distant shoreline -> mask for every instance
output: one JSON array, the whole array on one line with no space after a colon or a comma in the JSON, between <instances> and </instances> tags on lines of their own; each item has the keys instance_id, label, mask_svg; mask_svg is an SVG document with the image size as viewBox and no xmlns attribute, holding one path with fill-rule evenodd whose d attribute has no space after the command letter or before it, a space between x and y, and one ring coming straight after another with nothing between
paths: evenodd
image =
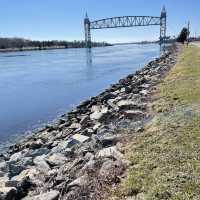
<instances>
[{"instance_id":1,"label":"distant shoreline","mask_svg":"<svg viewBox=\"0 0 200 200\"><path fill-rule=\"evenodd\" d=\"M47 50L62 49L68 49L64 46L54 46L50 47L32 47L16 48L12 48L0 49L0 53L4 53L15 52L32 51L39 50L37 51L43 50Z\"/></svg>"}]
</instances>

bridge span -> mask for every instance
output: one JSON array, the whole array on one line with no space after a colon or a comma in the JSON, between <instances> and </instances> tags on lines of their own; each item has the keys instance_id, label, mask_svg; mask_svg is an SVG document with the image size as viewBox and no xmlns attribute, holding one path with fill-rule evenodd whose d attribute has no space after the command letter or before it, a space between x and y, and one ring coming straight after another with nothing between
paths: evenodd
<instances>
[{"instance_id":1,"label":"bridge span","mask_svg":"<svg viewBox=\"0 0 200 200\"><path fill-rule=\"evenodd\" d=\"M88 48L91 48L91 30L96 29L118 28L128 27L147 26L153 26L155 25L160 26L160 44L164 43L166 38L166 36L167 14L165 8L164 6L159 17L151 16L126 16L107 18L94 21L90 21L90 20L86 13L86 16L84 20L85 38L86 47Z\"/></svg>"}]
</instances>

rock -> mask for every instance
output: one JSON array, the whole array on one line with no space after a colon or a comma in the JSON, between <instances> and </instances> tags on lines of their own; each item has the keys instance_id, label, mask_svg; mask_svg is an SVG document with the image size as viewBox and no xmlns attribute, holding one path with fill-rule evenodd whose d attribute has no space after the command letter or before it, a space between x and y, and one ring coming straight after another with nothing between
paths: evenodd
<instances>
[{"instance_id":1,"label":"rock","mask_svg":"<svg viewBox=\"0 0 200 200\"><path fill-rule=\"evenodd\" d=\"M146 96L148 94L148 90L145 89L139 92L139 93Z\"/></svg>"},{"instance_id":2,"label":"rock","mask_svg":"<svg viewBox=\"0 0 200 200\"><path fill-rule=\"evenodd\" d=\"M71 129L80 129L81 128L81 124L77 123L73 123L68 127Z\"/></svg>"},{"instance_id":3,"label":"rock","mask_svg":"<svg viewBox=\"0 0 200 200\"><path fill-rule=\"evenodd\" d=\"M102 101L107 100L113 98L117 97L116 96L114 93L110 92L106 92L101 98L102 98Z\"/></svg>"},{"instance_id":4,"label":"rock","mask_svg":"<svg viewBox=\"0 0 200 200\"><path fill-rule=\"evenodd\" d=\"M0 162L0 171L5 172L9 171L8 170L8 167L5 161L1 161L3 162Z\"/></svg>"},{"instance_id":5,"label":"rock","mask_svg":"<svg viewBox=\"0 0 200 200\"><path fill-rule=\"evenodd\" d=\"M103 147L113 146L114 145L118 142L121 137L122 139L122 136L118 135L104 135L100 137L98 137L98 139L99 141Z\"/></svg>"},{"instance_id":6,"label":"rock","mask_svg":"<svg viewBox=\"0 0 200 200\"><path fill-rule=\"evenodd\" d=\"M90 115L90 119L93 120L100 120L98 119L102 118L103 115L104 114L98 111L96 111Z\"/></svg>"},{"instance_id":7,"label":"rock","mask_svg":"<svg viewBox=\"0 0 200 200\"><path fill-rule=\"evenodd\" d=\"M102 165L100 170L99 173L100 176L109 176L110 174L114 175L112 174L115 173L118 175L122 174L125 168L125 167L122 161L118 160L115 161L111 160L106 160Z\"/></svg>"},{"instance_id":8,"label":"rock","mask_svg":"<svg viewBox=\"0 0 200 200\"><path fill-rule=\"evenodd\" d=\"M117 102L117 106L118 106L120 110L125 110L134 109L137 105L134 101L128 100L119 100L121 101Z\"/></svg>"},{"instance_id":9,"label":"rock","mask_svg":"<svg viewBox=\"0 0 200 200\"><path fill-rule=\"evenodd\" d=\"M87 152L84 157L85 160L88 161L93 159L94 158L94 154L90 152Z\"/></svg>"},{"instance_id":10,"label":"rock","mask_svg":"<svg viewBox=\"0 0 200 200\"><path fill-rule=\"evenodd\" d=\"M60 192L59 194L59 191L53 190L50 191L45 193L42 193L38 195L30 197L28 196L22 199L23 200L58 200Z\"/></svg>"},{"instance_id":11,"label":"rock","mask_svg":"<svg viewBox=\"0 0 200 200\"><path fill-rule=\"evenodd\" d=\"M99 105L93 105L91 108L91 112L100 112L101 108L101 106Z\"/></svg>"},{"instance_id":12,"label":"rock","mask_svg":"<svg viewBox=\"0 0 200 200\"><path fill-rule=\"evenodd\" d=\"M81 169L77 175L80 176L85 175L83 174L93 172L96 170L95 166L96 168L95 164L96 166L97 161L92 159L90 159Z\"/></svg>"},{"instance_id":13,"label":"rock","mask_svg":"<svg viewBox=\"0 0 200 200\"><path fill-rule=\"evenodd\" d=\"M51 152L54 153L62 153L66 156L71 154L72 153L72 149L77 143L76 141L72 139L68 139L68 140L62 142L57 145L56 147L52 148Z\"/></svg>"},{"instance_id":14,"label":"rock","mask_svg":"<svg viewBox=\"0 0 200 200\"><path fill-rule=\"evenodd\" d=\"M16 188L12 187L0 187L0 200L15 200L16 190Z\"/></svg>"},{"instance_id":15,"label":"rock","mask_svg":"<svg viewBox=\"0 0 200 200\"><path fill-rule=\"evenodd\" d=\"M145 113L139 110L128 110L124 112L124 116L129 119L140 119L144 117L145 117Z\"/></svg>"},{"instance_id":16,"label":"rock","mask_svg":"<svg viewBox=\"0 0 200 200\"><path fill-rule=\"evenodd\" d=\"M25 170L26 168L23 164L19 163L8 163L9 169L9 176L12 177L17 175L21 173L21 171Z\"/></svg>"},{"instance_id":17,"label":"rock","mask_svg":"<svg viewBox=\"0 0 200 200\"><path fill-rule=\"evenodd\" d=\"M50 151L48 148L38 148L40 149L32 150L28 151L25 155L25 157L33 157L34 159L34 157L48 154Z\"/></svg>"},{"instance_id":18,"label":"rock","mask_svg":"<svg viewBox=\"0 0 200 200\"><path fill-rule=\"evenodd\" d=\"M106 107L105 107L100 110L102 111L96 111L90 115L90 119L93 120L99 120L100 121L104 119L108 112L108 108Z\"/></svg>"},{"instance_id":19,"label":"rock","mask_svg":"<svg viewBox=\"0 0 200 200\"><path fill-rule=\"evenodd\" d=\"M16 199L20 199L26 196L28 192L28 189L32 186L30 181L29 178L30 177L16 178L20 176L15 176L17 177L14 177L6 183L7 188L8 187L12 187L16 188Z\"/></svg>"},{"instance_id":20,"label":"rock","mask_svg":"<svg viewBox=\"0 0 200 200\"><path fill-rule=\"evenodd\" d=\"M37 149L42 147L43 143L41 139L39 139L36 141L31 142L29 148L32 149Z\"/></svg>"},{"instance_id":21,"label":"rock","mask_svg":"<svg viewBox=\"0 0 200 200\"><path fill-rule=\"evenodd\" d=\"M90 117L87 115L86 115L82 117L80 123L82 125L83 125L89 121Z\"/></svg>"},{"instance_id":22,"label":"rock","mask_svg":"<svg viewBox=\"0 0 200 200\"><path fill-rule=\"evenodd\" d=\"M86 185L87 185L88 181L88 176L86 175L84 175L76 179L69 184L68 185L69 188L77 186L80 187Z\"/></svg>"},{"instance_id":23,"label":"rock","mask_svg":"<svg viewBox=\"0 0 200 200\"><path fill-rule=\"evenodd\" d=\"M117 146L113 146L111 147L105 148L101 150L97 153L95 157L98 159L103 158L115 158L116 160L120 159L119 160L124 158L123 154L118 151L116 147Z\"/></svg>"},{"instance_id":24,"label":"rock","mask_svg":"<svg viewBox=\"0 0 200 200\"><path fill-rule=\"evenodd\" d=\"M11 182L9 183L13 182L11 183L17 183L19 186L21 183L21 186L23 182L28 180L31 185L39 185L43 184L44 180L42 180L43 178L43 173L38 169L34 167L33 167L29 169L27 169L23 171L18 175L11 178ZM46 171L45 173L47 173Z\"/></svg>"},{"instance_id":25,"label":"rock","mask_svg":"<svg viewBox=\"0 0 200 200\"><path fill-rule=\"evenodd\" d=\"M37 156L33 161L33 162L37 168L38 168L42 171L46 171L50 170L50 168L46 161L45 162L45 157L47 156L44 155L42 156Z\"/></svg>"},{"instance_id":26,"label":"rock","mask_svg":"<svg viewBox=\"0 0 200 200\"><path fill-rule=\"evenodd\" d=\"M121 88L120 92L123 93L129 94L131 92L131 88L129 87L125 87Z\"/></svg>"},{"instance_id":27,"label":"rock","mask_svg":"<svg viewBox=\"0 0 200 200\"><path fill-rule=\"evenodd\" d=\"M14 154L10 157L9 163L10 162L14 162L13 163L18 161L22 159L23 157L23 156L22 152L18 152Z\"/></svg>"},{"instance_id":28,"label":"rock","mask_svg":"<svg viewBox=\"0 0 200 200\"><path fill-rule=\"evenodd\" d=\"M12 177L17 175L22 171L26 169L27 167L33 164L33 160L32 157L23 157L22 159L16 162L10 161L8 161L8 167L9 175Z\"/></svg>"},{"instance_id":29,"label":"rock","mask_svg":"<svg viewBox=\"0 0 200 200\"><path fill-rule=\"evenodd\" d=\"M4 174L4 176L2 177L0 177L0 188L3 187L5 187L7 183L8 181L9 183L9 177Z\"/></svg>"},{"instance_id":30,"label":"rock","mask_svg":"<svg viewBox=\"0 0 200 200\"><path fill-rule=\"evenodd\" d=\"M95 131L102 125L100 124L102 123L98 122L93 126L93 130Z\"/></svg>"},{"instance_id":31,"label":"rock","mask_svg":"<svg viewBox=\"0 0 200 200\"><path fill-rule=\"evenodd\" d=\"M47 162L52 166L62 165L68 161L68 160L63 154L59 153L55 153L53 154L46 159Z\"/></svg>"},{"instance_id":32,"label":"rock","mask_svg":"<svg viewBox=\"0 0 200 200\"><path fill-rule=\"evenodd\" d=\"M73 135L72 137L70 137L78 143L83 143L89 141L90 139L88 136L77 134Z\"/></svg>"},{"instance_id":33,"label":"rock","mask_svg":"<svg viewBox=\"0 0 200 200\"><path fill-rule=\"evenodd\" d=\"M115 103L114 104L115 100L116 99L109 99L107 102L107 103L111 108L116 109L117 109L117 107Z\"/></svg>"}]
</instances>

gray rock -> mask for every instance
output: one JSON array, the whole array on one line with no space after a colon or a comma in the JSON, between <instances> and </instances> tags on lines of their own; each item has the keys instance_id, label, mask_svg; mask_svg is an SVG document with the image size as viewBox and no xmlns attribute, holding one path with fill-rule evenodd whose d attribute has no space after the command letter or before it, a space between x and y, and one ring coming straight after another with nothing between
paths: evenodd
<instances>
[{"instance_id":1,"label":"gray rock","mask_svg":"<svg viewBox=\"0 0 200 200\"><path fill-rule=\"evenodd\" d=\"M14 154L10 157L9 163L10 162L14 162L13 163L18 161L22 159L23 157L23 156L22 152L18 152Z\"/></svg>"},{"instance_id":2,"label":"gray rock","mask_svg":"<svg viewBox=\"0 0 200 200\"><path fill-rule=\"evenodd\" d=\"M141 94L145 96L148 94L148 90L144 89L145 90L140 91L140 95Z\"/></svg>"},{"instance_id":3,"label":"gray rock","mask_svg":"<svg viewBox=\"0 0 200 200\"><path fill-rule=\"evenodd\" d=\"M103 120L105 116L106 116L108 112L108 108L107 107L103 107L100 111L96 111L90 115L90 119L93 120L99 120L99 121Z\"/></svg>"},{"instance_id":4,"label":"gray rock","mask_svg":"<svg viewBox=\"0 0 200 200\"><path fill-rule=\"evenodd\" d=\"M81 128L81 124L77 123L72 123L69 127L69 129L80 129Z\"/></svg>"},{"instance_id":5,"label":"gray rock","mask_svg":"<svg viewBox=\"0 0 200 200\"><path fill-rule=\"evenodd\" d=\"M130 100L121 100L117 102L117 106L118 106L120 110L125 110L134 109L137 105L134 101Z\"/></svg>"},{"instance_id":6,"label":"gray rock","mask_svg":"<svg viewBox=\"0 0 200 200\"><path fill-rule=\"evenodd\" d=\"M45 162L45 157L47 156L44 155L42 156L37 156L33 161L33 162L37 168L38 167L41 171L46 171L50 170L50 168L46 161Z\"/></svg>"},{"instance_id":7,"label":"gray rock","mask_svg":"<svg viewBox=\"0 0 200 200\"><path fill-rule=\"evenodd\" d=\"M129 119L140 119L144 117L145 117L145 113L139 110L128 110L124 112L124 116Z\"/></svg>"},{"instance_id":8,"label":"gray rock","mask_svg":"<svg viewBox=\"0 0 200 200\"><path fill-rule=\"evenodd\" d=\"M87 136L79 134L76 134L71 137L71 138L77 142L78 143L83 143L88 141L91 139Z\"/></svg>"},{"instance_id":9,"label":"gray rock","mask_svg":"<svg viewBox=\"0 0 200 200\"><path fill-rule=\"evenodd\" d=\"M22 157L21 160L16 161L18 162L8 161L7 165L8 163L8 171L10 176L12 177L17 175L27 168L29 166L33 164L33 160L32 157Z\"/></svg>"},{"instance_id":10,"label":"gray rock","mask_svg":"<svg viewBox=\"0 0 200 200\"><path fill-rule=\"evenodd\" d=\"M38 140L31 142L29 148L33 149L37 149L42 147L43 143L41 139L38 139Z\"/></svg>"},{"instance_id":11,"label":"gray rock","mask_svg":"<svg viewBox=\"0 0 200 200\"><path fill-rule=\"evenodd\" d=\"M68 161L68 160L63 154L59 153L55 153L53 154L47 158L46 159L46 160L49 164L54 166L61 165L62 165Z\"/></svg>"},{"instance_id":12,"label":"gray rock","mask_svg":"<svg viewBox=\"0 0 200 200\"><path fill-rule=\"evenodd\" d=\"M100 120L98 119L102 118L103 115L104 114L98 111L96 111L90 115L90 119L93 120Z\"/></svg>"},{"instance_id":13,"label":"gray rock","mask_svg":"<svg viewBox=\"0 0 200 200\"><path fill-rule=\"evenodd\" d=\"M44 183L42 182L45 180L41 180L43 177L43 173L38 169L34 167L33 167L29 169L27 169L23 171L18 175L11 178L11 182L19 185L23 183L25 180L29 180L30 184L36 185L40 185Z\"/></svg>"},{"instance_id":14,"label":"gray rock","mask_svg":"<svg viewBox=\"0 0 200 200\"><path fill-rule=\"evenodd\" d=\"M17 175L21 173L21 171L25 170L27 168L25 166L20 164L14 163L9 163L9 176L11 176L12 177Z\"/></svg>"},{"instance_id":15,"label":"gray rock","mask_svg":"<svg viewBox=\"0 0 200 200\"><path fill-rule=\"evenodd\" d=\"M53 148L52 148L51 152L54 153L62 153L66 156L71 155L72 151L72 149L77 143L76 141L72 139L69 139L60 143L56 146Z\"/></svg>"},{"instance_id":16,"label":"gray rock","mask_svg":"<svg viewBox=\"0 0 200 200\"><path fill-rule=\"evenodd\" d=\"M60 192L59 194L59 191L53 190L50 191L45 193L42 193L38 195L30 197L28 196L22 199L23 200L58 200Z\"/></svg>"},{"instance_id":17,"label":"gray rock","mask_svg":"<svg viewBox=\"0 0 200 200\"><path fill-rule=\"evenodd\" d=\"M48 148L38 148L40 149L32 150L28 151L25 155L25 157L34 157L32 158L43 155L47 155L50 151Z\"/></svg>"},{"instance_id":18,"label":"gray rock","mask_svg":"<svg viewBox=\"0 0 200 200\"><path fill-rule=\"evenodd\" d=\"M110 98L115 98L116 96L117 95L111 92L106 92L102 97L102 101L105 100L112 99Z\"/></svg>"},{"instance_id":19,"label":"gray rock","mask_svg":"<svg viewBox=\"0 0 200 200\"><path fill-rule=\"evenodd\" d=\"M123 154L118 151L116 147L117 146L113 146L111 147L105 148L101 150L97 153L95 157L98 159L105 158L115 158L117 160L119 159L120 160L124 158Z\"/></svg>"},{"instance_id":20,"label":"gray rock","mask_svg":"<svg viewBox=\"0 0 200 200\"><path fill-rule=\"evenodd\" d=\"M104 135L99 137L98 138L99 142L101 143L103 147L106 147L115 145L119 140L120 139L123 137L120 135Z\"/></svg>"},{"instance_id":21,"label":"gray rock","mask_svg":"<svg viewBox=\"0 0 200 200\"><path fill-rule=\"evenodd\" d=\"M98 122L93 126L93 130L95 131L102 125L100 124L102 123Z\"/></svg>"},{"instance_id":22,"label":"gray rock","mask_svg":"<svg viewBox=\"0 0 200 200\"><path fill-rule=\"evenodd\" d=\"M111 160L106 160L101 167L101 169L99 171L99 175L102 176L109 176L109 175L114 173L114 172L119 175L122 174L125 168L125 167L122 161L118 160L115 161Z\"/></svg>"},{"instance_id":23,"label":"gray rock","mask_svg":"<svg viewBox=\"0 0 200 200\"><path fill-rule=\"evenodd\" d=\"M0 187L0 200L15 200L16 190L16 188L12 187Z\"/></svg>"},{"instance_id":24,"label":"gray rock","mask_svg":"<svg viewBox=\"0 0 200 200\"><path fill-rule=\"evenodd\" d=\"M108 105L114 109L118 108L117 107L115 103L114 104L115 100L116 99L109 99L107 102Z\"/></svg>"},{"instance_id":25,"label":"gray rock","mask_svg":"<svg viewBox=\"0 0 200 200\"><path fill-rule=\"evenodd\" d=\"M86 185L87 185L88 181L88 176L86 175L84 175L76 179L69 184L68 185L69 188L77 186L80 187Z\"/></svg>"},{"instance_id":26,"label":"gray rock","mask_svg":"<svg viewBox=\"0 0 200 200\"><path fill-rule=\"evenodd\" d=\"M1 161L3 162L0 162L0 171L5 172L9 171L8 170L8 167L6 162L5 161Z\"/></svg>"},{"instance_id":27,"label":"gray rock","mask_svg":"<svg viewBox=\"0 0 200 200\"><path fill-rule=\"evenodd\" d=\"M80 123L82 125L83 125L88 122L90 118L89 115L85 115L81 118Z\"/></svg>"}]
</instances>

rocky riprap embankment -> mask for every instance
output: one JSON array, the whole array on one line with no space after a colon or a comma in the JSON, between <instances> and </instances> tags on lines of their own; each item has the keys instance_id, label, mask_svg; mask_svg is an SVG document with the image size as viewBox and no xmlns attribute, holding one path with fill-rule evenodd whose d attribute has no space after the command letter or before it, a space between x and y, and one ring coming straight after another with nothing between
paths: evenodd
<instances>
[{"instance_id":1,"label":"rocky riprap embankment","mask_svg":"<svg viewBox=\"0 0 200 200\"><path fill-rule=\"evenodd\" d=\"M65 200L82 199L100 199L105 197L107 185L119 182L119 177L124 171L126 162L123 155L123 141L125 141L130 137L130 133L137 134L141 131L145 122L151 117L148 111L148 107L150 102L150 94L154 85L158 83L166 72L176 63L177 52L175 47L166 54L148 64L142 69L134 74L129 75L97 96L81 103L77 108L61 117L57 123L46 127L37 133L12 146L8 152L0 157L0 200L16 200L20 199L27 200L36 200L41 199L48 200L67 199Z\"/></svg>"}]
</instances>

